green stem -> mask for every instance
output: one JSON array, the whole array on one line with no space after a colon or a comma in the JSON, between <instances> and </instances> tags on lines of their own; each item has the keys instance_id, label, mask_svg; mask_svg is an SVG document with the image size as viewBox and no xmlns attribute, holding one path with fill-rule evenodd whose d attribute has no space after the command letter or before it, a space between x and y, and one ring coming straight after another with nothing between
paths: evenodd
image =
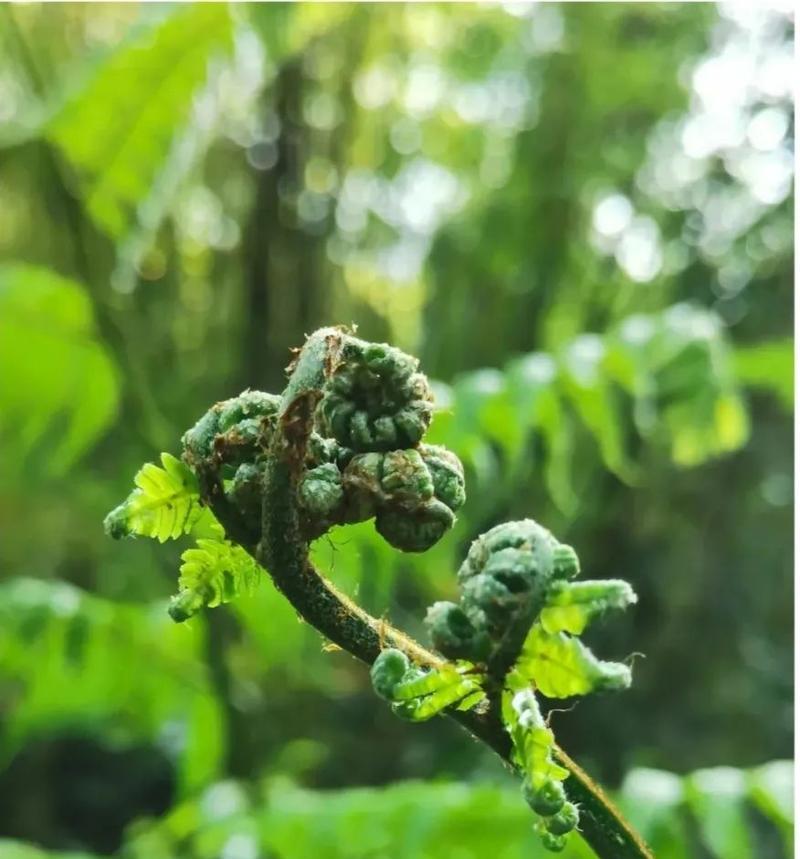
<instances>
[{"instance_id":1,"label":"green stem","mask_svg":"<svg viewBox=\"0 0 800 859\"><path fill-rule=\"evenodd\" d=\"M394 647L404 652L415 664L434 667L443 663L442 659L384 621L373 617L328 582L309 561L308 544L302 534L295 498L296 483L302 473L306 444L313 425L313 414L324 382L336 367L344 331L328 328L312 334L291 369L292 374L284 395L267 463L263 502L262 536L260 544L246 547L270 574L276 586L303 618L328 639L367 664L372 664L384 647ZM580 805L581 814L580 833L601 859L654 859L650 851L595 782L563 751L563 750L556 748L556 758L571 773L564 785L570 800ZM500 716L499 702L493 700L487 709L447 714L511 765L512 743ZM210 498L211 509L222 514L223 525L235 527L230 510L223 509Z\"/></svg>"}]
</instances>

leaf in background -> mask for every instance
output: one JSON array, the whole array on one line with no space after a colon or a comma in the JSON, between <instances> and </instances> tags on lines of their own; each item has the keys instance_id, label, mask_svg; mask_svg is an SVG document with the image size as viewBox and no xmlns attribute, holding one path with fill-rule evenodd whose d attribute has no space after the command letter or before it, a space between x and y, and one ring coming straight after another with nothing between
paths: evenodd
<instances>
[{"instance_id":1,"label":"leaf in background","mask_svg":"<svg viewBox=\"0 0 800 859\"><path fill-rule=\"evenodd\" d=\"M795 767L792 761L773 761L750 771L748 775L748 788L750 799L759 810L780 829L785 841L787 856L791 855L794 841L794 779Z\"/></svg>"},{"instance_id":2,"label":"leaf in background","mask_svg":"<svg viewBox=\"0 0 800 859\"><path fill-rule=\"evenodd\" d=\"M116 239L130 230L138 205L146 196L167 156L176 133L189 116L193 94L206 82L209 59L230 50L232 43L232 26L228 4L210 3L181 6L160 24L137 33L127 45L112 55L91 80L62 109L49 124L46 134L65 154L83 181L87 209L100 228Z\"/></svg>"},{"instance_id":3,"label":"leaf in background","mask_svg":"<svg viewBox=\"0 0 800 859\"><path fill-rule=\"evenodd\" d=\"M272 63L279 64L300 51L310 40L340 23L353 13L352 4L346 3L328 2L326 3L249 3L245 5L251 24L261 39Z\"/></svg>"},{"instance_id":4,"label":"leaf in background","mask_svg":"<svg viewBox=\"0 0 800 859\"><path fill-rule=\"evenodd\" d=\"M70 852L53 851L17 841L0 838L0 856L4 859L96 859L95 855L82 852Z\"/></svg>"},{"instance_id":5,"label":"leaf in background","mask_svg":"<svg viewBox=\"0 0 800 859\"><path fill-rule=\"evenodd\" d=\"M771 391L776 395L783 406L791 412L794 401L794 344L791 338L745 346L737 346L734 353L734 364L737 380L744 385Z\"/></svg>"},{"instance_id":6,"label":"leaf in background","mask_svg":"<svg viewBox=\"0 0 800 859\"><path fill-rule=\"evenodd\" d=\"M623 440L622 420L613 398L613 393L602 365L606 349L605 343L599 335L586 335L579 337L565 350L561 382L579 417L595 438L606 466L625 482L634 482L635 470L626 453Z\"/></svg>"},{"instance_id":7,"label":"leaf in background","mask_svg":"<svg viewBox=\"0 0 800 859\"><path fill-rule=\"evenodd\" d=\"M574 419L565 410L555 390L551 389L546 396L542 397L538 413L539 423L538 428L541 432L546 444L546 456L544 472L545 482L555 505L566 515L571 516L576 512L579 501L572 479L572 462L575 432Z\"/></svg>"},{"instance_id":8,"label":"leaf in background","mask_svg":"<svg viewBox=\"0 0 800 859\"><path fill-rule=\"evenodd\" d=\"M675 305L654 316L636 315L624 321L609 337L610 345L607 369L614 379L635 398L635 415L639 431L648 437L661 438L669 445L674 463L686 467L698 465L712 457L738 450L749 436L749 420L741 398L736 388L732 352L719 317L708 309L684 303Z\"/></svg>"},{"instance_id":9,"label":"leaf in background","mask_svg":"<svg viewBox=\"0 0 800 859\"><path fill-rule=\"evenodd\" d=\"M686 783L686 801L697 819L702 839L707 848L719 859L749 859L754 856L751 835L748 826L745 803L746 793L746 780L743 771L730 767L718 767L695 772L688 777Z\"/></svg>"},{"instance_id":10,"label":"leaf in background","mask_svg":"<svg viewBox=\"0 0 800 859\"><path fill-rule=\"evenodd\" d=\"M687 822L683 813L684 781L678 774L647 768L635 768L626 774L618 797L623 812L640 833L659 859L688 859L692 854L689 848Z\"/></svg>"},{"instance_id":11,"label":"leaf in background","mask_svg":"<svg viewBox=\"0 0 800 859\"><path fill-rule=\"evenodd\" d=\"M0 431L6 458L20 463L35 452L45 472L61 474L92 445L115 417L119 396L116 370L111 358L96 332L89 299L80 285L44 268L20 264L0 266Z\"/></svg>"},{"instance_id":12,"label":"leaf in background","mask_svg":"<svg viewBox=\"0 0 800 859\"><path fill-rule=\"evenodd\" d=\"M0 587L0 682L15 693L4 703L0 740L0 761L5 762L32 737L45 731L58 731L60 725L85 726L91 732L124 742L145 739L162 744L178 769L183 790L189 793L218 775L224 752L225 737L220 706L212 691L204 661L205 633L201 620L189 627L173 625L161 605L122 605L90 595L66 583L17 578Z\"/></svg>"}]
</instances>

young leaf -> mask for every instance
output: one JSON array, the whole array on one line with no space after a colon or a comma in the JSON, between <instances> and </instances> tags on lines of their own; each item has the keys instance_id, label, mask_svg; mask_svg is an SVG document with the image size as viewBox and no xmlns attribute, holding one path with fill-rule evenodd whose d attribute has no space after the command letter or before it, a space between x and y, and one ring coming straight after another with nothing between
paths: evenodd
<instances>
[{"instance_id":1,"label":"young leaf","mask_svg":"<svg viewBox=\"0 0 800 859\"><path fill-rule=\"evenodd\" d=\"M622 580L609 580L593 581L589 580L578 582L559 582L552 584L547 603L540 615L541 625L547 633L567 632L576 635L581 634L592 619L610 609L622 609L637 602L636 595L630 585Z\"/></svg>"},{"instance_id":2,"label":"young leaf","mask_svg":"<svg viewBox=\"0 0 800 859\"><path fill-rule=\"evenodd\" d=\"M426 721L452 705L461 711L469 710L486 698L480 683L481 678L477 675L466 676L466 672L473 668L470 663L464 662L456 664L446 663L434 670L424 671L411 665L406 656L399 651L390 648L384 650L373 665L371 672L373 687L380 696L394 702L392 708L396 715L411 721Z\"/></svg>"},{"instance_id":3,"label":"young leaf","mask_svg":"<svg viewBox=\"0 0 800 859\"><path fill-rule=\"evenodd\" d=\"M258 580L260 568L254 559L241 547L223 539L208 539L202 538L197 540L197 546L183 551L179 580L179 593L172 598L169 609L170 616L177 622L185 621L205 606L214 607L231 600L254 587Z\"/></svg>"},{"instance_id":4,"label":"young leaf","mask_svg":"<svg viewBox=\"0 0 800 859\"><path fill-rule=\"evenodd\" d=\"M523 676L533 682L538 690L548 697L562 698L585 694L596 690L628 688L631 681L630 669L623 664L598 660L580 640L561 632L553 634L548 632L538 623L533 626L525 643L522 654L516 668Z\"/></svg>"},{"instance_id":5,"label":"young leaf","mask_svg":"<svg viewBox=\"0 0 800 859\"><path fill-rule=\"evenodd\" d=\"M163 542L189 532L205 512L200 504L199 491L196 477L188 467L169 453L161 453L162 468L152 463L145 464L134 477L136 488L122 504L109 513L104 522L105 531L114 539L132 535L151 537Z\"/></svg>"}]
</instances>

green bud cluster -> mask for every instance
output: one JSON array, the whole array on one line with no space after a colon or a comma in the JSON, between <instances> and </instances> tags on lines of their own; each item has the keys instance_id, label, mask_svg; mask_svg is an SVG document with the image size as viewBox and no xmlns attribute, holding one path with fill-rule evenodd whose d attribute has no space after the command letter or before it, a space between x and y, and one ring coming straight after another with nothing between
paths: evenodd
<instances>
[{"instance_id":1,"label":"green bud cluster","mask_svg":"<svg viewBox=\"0 0 800 859\"><path fill-rule=\"evenodd\" d=\"M215 405L183 437L183 462L163 453L161 467L148 463L136 474L134 492L106 518L106 528L114 538L137 533L164 541L191 532L199 522L214 533L183 553L178 593L171 602L170 615L181 622L202 608L230 601L257 580L262 570L253 556L270 561L276 526L263 502L281 504L280 513L291 512L292 541L317 539L332 526L371 520L385 540L402 551L421 552L433 546L455 522L455 513L465 502L464 472L459 458L445 448L422 443L432 418L432 393L416 359L388 345L363 342L340 329L323 329L311 338L289 370L292 377L282 397L251 390ZM579 808L566 798L563 782L570 774L559 762L553 734L542 716L533 689L556 699L629 684L628 666L598 660L578 638L590 621L608 610L624 608L637 600L628 583L618 580L571 582L580 570L576 553L531 519L501 524L474 540L459 571L459 602L435 602L425 617L435 646L449 661L425 657L426 667L415 666L400 649L383 649L370 670L374 689L402 719L421 722L443 712L485 706L488 713L499 699L502 721L512 740L511 762L522 772L524 797L538 818L536 827L547 850L560 851L579 822ZM203 519L204 505L210 505L221 521ZM265 481L271 454L282 460ZM286 423L287 436L277 432L279 418ZM316 403L314 413L292 407ZM270 538L262 541L262 516ZM237 535L230 540L220 522ZM249 531L239 529L236 511Z\"/></svg>"},{"instance_id":2,"label":"green bud cluster","mask_svg":"<svg viewBox=\"0 0 800 859\"><path fill-rule=\"evenodd\" d=\"M425 376L418 372L418 360L387 344L369 343L349 336L342 347L340 362L328 383L318 409L318 419L323 432L344 446L358 452L371 451L385 451L412 447L420 441L430 425L432 414L432 395Z\"/></svg>"},{"instance_id":3,"label":"green bud cluster","mask_svg":"<svg viewBox=\"0 0 800 859\"><path fill-rule=\"evenodd\" d=\"M532 622L544 606L553 583L574 577L580 571L577 556L571 548L558 542L550 532L531 519L498 525L474 541L458 573L461 592L459 603L439 602L430 607L426 620L435 647L449 659L467 659L478 662L488 661L499 646L520 646Z\"/></svg>"},{"instance_id":4,"label":"green bud cluster","mask_svg":"<svg viewBox=\"0 0 800 859\"><path fill-rule=\"evenodd\" d=\"M248 461L252 462L264 448L272 432L280 403L281 397L258 391L248 390L238 396L215 404L183 437L184 459L193 467L225 467L229 477L231 468Z\"/></svg>"},{"instance_id":5,"label":"green bud cluster","mask_svg":"<svg viewBox=\"0 0 800 859\"><path fill-rule=\"evenodd\" d=\"M213 474L223 481L226 496L240 514L254 535L260 532L261 502L263 475L263 458L274 428L281 397L259 391L247 390L238 396L215 404L182 438L184 461L197 472Z\"/></svg>"},{"instance_id":6,"label":"green bud cluster","mask_svg":"<svg viewBox=\"0 0 800 859\"><path fill-rule=\"evenodd\" d=\"M334 525L361 522L374 517L377 531L393 546L403 551L422 552L434 545L454 524L456 512L465 501L464 473L459 459L445 448L420 444L432 416L432 395L416 359L387 344L372 344L349 336L344 339L336 367L324 385L306 451L304 469L296 490L305 535L313 540ZM212 474L222 480L226 495L256 536L260 529L264 463L282 398L257 391L247 391L235 398L215 404L183 437L184 461L198 473Z\"/></svg>"},{"instance_id":7,"label":"green bud cluster","mask_svg":"<svg viewBox=\"0 0 800 859\"><path fill-rule=\"evenodd\" d=\"M463 469L457 457L442 447L420 445L410 449L352 454L344 448L333 449L329 447L323 451L328 460L308 470L298 484L298 503L314 527L325 531L332 523L354 523L375 517L376 530L394 547L407 552L423 552L437 542L454 523L456 510L463 504L465 498Z\"/></svg>"}]
</instances>

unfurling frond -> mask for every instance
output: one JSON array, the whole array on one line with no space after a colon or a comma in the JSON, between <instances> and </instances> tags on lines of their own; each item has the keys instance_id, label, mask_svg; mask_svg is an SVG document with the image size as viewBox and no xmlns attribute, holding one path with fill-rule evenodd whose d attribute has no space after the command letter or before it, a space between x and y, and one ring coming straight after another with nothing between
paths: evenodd
<instances>
[{"instance_id":1,"label":"unfurling frond","mask_svg":"<svg viewBox=\"0 0 800 859\"><path fill-rule=\"evenodd\" d=\"M410 721L426 721L449 707L462 711L470 709L486 698L481 683L482 677L469 674L473 667L466 662L458 665L447 663L435 669L425 670L413 666L403 652L390 648L382 651L372 667L371 676L374 689L378 695L391 702L395 714Z\"/></svg>"}]
</instances>

